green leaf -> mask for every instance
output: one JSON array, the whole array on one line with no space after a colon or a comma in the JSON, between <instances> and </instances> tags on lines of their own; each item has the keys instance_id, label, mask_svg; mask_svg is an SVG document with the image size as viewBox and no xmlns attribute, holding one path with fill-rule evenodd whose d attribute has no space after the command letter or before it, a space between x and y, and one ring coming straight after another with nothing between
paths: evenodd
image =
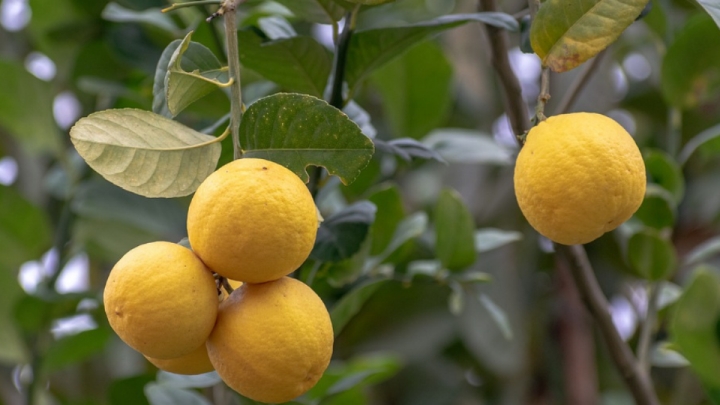
<instances>
[{"instance_id":1,"label":"green leaf","mask_svg":"<svg viewBox=\"0 0 720 405\"><path fill-rule=\"evenodd\" d=\"M439 45L433 42L425 41L380 68L369 79L383 99L382 105L393 132L393 138L401 137L420 138L444 122L450 110L453 69Z\"/></svg>"},{"instance_id":2,"label":"green leaf","mask_svg":"<svg viewBox=\"0 0 720 405\"><path fill-rule=\"evenodd\" d=\"M196 392L171 386L151 382L145 386L145 394L151 405L212 405L208 400Z\"/></svg>"},{"instance_id":3,"label":"green leaf","mask_svg":"<svg viewBox=\"0 0 720 405\"><path fill-rule=\"evenodd\" d=\"M678 162L680 165L684 165L696 150L704 151L708 154L716 154L720 152L720 124L718 124L701 132L701 133L693 137L683 148L678 157Z\"/></svg>"},{"instance_id":4,"label":"green leaf","mask_svg":"<svg viewBox=\"0 0 720 405\"><path fill-rule=\"evenodd\" d=\"M491 318L499 328L503 336L506 340L510 340L513 338L513 334L509 319L506 314L490 297L482 293L477 296L479 303L488 311Z\"/></svg>"},{"instance_id":5,"label":"green leaf","mask_svg":"<svg viewBox=\"0 0 720 405\"><path fill-rule=\"evenodd\" d=\"M715 22L718 27L720 27L720 4L715 0L697 0L698 4L710 15Z\"/></svg>"},{"instance_id":6,"label":"green leaf","mask_svg":"<svg viewBox=\"0 0 720 405\"><path fill-rule=\"evenodd\" d=\"M332 66L332 60L328 51L313 38L305 36L299 36L271 41L263 43L262 38L252 31L238 31L238 39L240 46L239 53L240 61L245 68L251 69L282 87L291 91L308 94L318 97L322 97Z\"/></svg>"},{"instance_id":7,"label":"green leaf","mask_svg":"<svg viewBox=\"0 0 720 405\"><path fill-rule=\"evenodd\" d=\"M707 240L694 248L685 256L684 265L688 266L692 265L699 264L713 258L719 254L720 254L720 235Z\"/></svg>"},{"instance_id":8,"label":"green leaf","mask_svg":"<svg viewBox=\"0 0 720 405\"><path fill-rule=\"evenodd\" d=\"M346 10L334 0L275 0L289 9L298 17L304 20L320 24L332 24L342 19Z\"/></svg>"},{"instance_id":9,"label":"green leaf","mask_svg":"<svg viewBox=\"0 0 720 405\"><path fill-rule=\"evenodd\" d=\"M683 197L685 189L685 185L682 171L679 165L674 161L672 157L665 152L657 149L648 150L644 155L644 159L647 173L649 174L649 181L658 184L671 193L673 197L675 204L679 204Z\"/></svg>"},{"instance_id":10,"label":"green leaf","mask_svg":"<svg viewBox=\"0 0 720 405\"><path fill-rule=\"evenodd\" d=\"M627 249L629 262L635 274L647 280L656 281L663 280L669 277L676 269L677 262L674 248L672 244L649 230L645 230L635 234L629 239Z\"/></svg>"},{"instance_id":11,"label":"green leaf","mask_svg":"<svg viewBox=\"0 0 720 405\"><path fill-rule=\"evenodd\" d=\"M717 71L720 64L720 41L708 41L709 38L720 38L720 29L708 15L699 15L690 19L676 37L674 42L669 46L662 62L661 83L662 92L667 103L680 108L691 108L707 102L714 102L720 89L720 76Z\"/></svg>"},{"instance_id":12,"label":"green leaf","mask_svg":"<svg viewBox=\"0 0 720 405\"><path fill-rule=\"evenodd\" d=\"M70 131L71 139L78 152L89 165L109 181L129 191L148 197L176 197L190 194L195 191L202 181L214 171L221 152L220 138L199 133L179 123L164 117L147 111L131 109L101 111L79 120Z\"/></svg>"},{"instance_id":13,"label":"green leaf","mask_svg":"<svg viewBox=\"0 0 720 405\"><path fill-rule=\"evenodd\" d=\"M351 257L360 250L362 243L366 239L369 229L375 218L376 208L374 204L368 201L360 201L349 206L322 222L317 234L315 245L310 255L314 260L337 262Z\"/></svg>"},{"instance_id":14,"label":"green leaf","mask_svg":"<svg viewBox=\"0 0 720 405\"><path fill-rule=\"evenodd\" d=\"M398 188L394 185L386 185L381 188L373 192L367 199L377 207L375 218L370 230L372 241L372 246L370 252L373 256L379 254L388 246L397 227L405 215L403 206L402 197Z\"/></svg>"},{"instance_id":15,"label":"green leaf","mask_svg":"<svg viewBox=\"0 0 720 405\"><path fill-rule=\"evenodd\" d=\"M473 264L476 259L474 236L475 227L473 218L458 193L451 189L445 189L440 193L434 213L436 240L436 255L446 269L455 271L463 269Z\"/></svg>"},{"instance_id":16,"label":"green leaf","mask_svg":"<svg viewBox=\"0 0 720 405\"><path fill-rule=\"evenodd\" d=\"M166 74L164 79L165 97L169 112L174 116L196 101L206 96L219 88L228 87L231 83L228 78L227 68L222 66L213 53L203 45L195 43L190 49L192 30L185 37L170 57Z\"/></svg>"},{"instance_id":17,"label":"green leaf","mask_svg":"<svg viewBox=\"0 0 720 405\"><path fill-rule=\"evenodd\" d=\"M259 18L257 22L258 26L267 37L272 40L296 37L297 33L294 28L286 19L281 16L275 15L270 15L272 16Z\"/></svg>"},{"instance_id":18,"label":"green leaf","mask_svg":"<svg viewBox=\"0 0 720 405\"><path fill-rule=\"evenodd\" d=\"M375 268L386 260L393 253L408 241L421 235L426 230L428 220L427 215L423 212L418 212L404 219L398 224L388 245L379 255L369 258L365 264L365 269L369 271Z\"/></svg>"},{"instance_id":19,"label":"green leaf","mask_svg":"<svg viewBox=\"0 0 720 405\"><path fill-rule=\"evenodd\" d=\"M28 354L14 321L14 307L19 298L23 296L22 290L15 276L15 273L0 263L0 364L17 364L25 362ZM1 209L0 212L7 212Z\"/></svg>"},{"instance_id":20,"label":"green leaf","mask_svg":"<svg viewBox=\"0 0 720 405\"><path fill-rule=\"evenodd\" d=\"M324 101L308 95L279 93L261 99L250 106L244 115L240 128L240 141L244 151L244 156L267 159L286 166L306 182L310 180L305 167L312 165L325 167L330 175L336 175L346 185L352 182L369 162L375 149L370 139L363 135L358 126L354 123L341 111L331 106Z\"/></svg>"},{"instance_id":21,"label":"green leaf","mask_svg":"<svg viewBox=\"0 0 720 405\"><path fill-rule=\"evenodd\" d=\"M476 230L474 236L475 248L478 253L489 251L503 246L510 243L521 240L523 236L521 232L513 231L509 231L493 228L483 228Z\"/></svg>"},{"instance_id":22,"label":"green leaf","mask_svg":"<svg viewBox=\"0 0 720 405\"><path fill-rule=\"evenodd\" d=\"M355 33L351 38L347 56L346 73L346 78L351 94L357 85L371 73L386 63L399 56L413 45L435 34L462 25L471 21L478 21L509 30L517 30L519 24L512 16L502 13L471 13L467 14L446 15L432 20L404 26L366 30Z\"/></svg>"},{"instance_id":23,"label":"green leaf","mask_svg":"<svg viewBox=\"0 0 720 405\"><path fill-rule=\"evenodd\" d=\"M144 386L154 380L154 377L147 375L140 375L113 381L108 390L109 401L110 405L125 405L129 404L138 405L150 405L144 393Z\"/></svg>"},{"instance_id":24,"label":"green leaf","mask_svg":"<svg viewBox=\"0 0 720 405\"><path fill-rule=\"evenodd\" d=\"M178 388L208 388L221 382L221 379L217 373L218 372L212 372L196 375L183 375L171 373L163 371L158 371L157 378L158 383L164 386L170 386Z\"/></svg>"},{"instance_id":25,"label":"green leaf","mask_svg":"<svg viewBox=\"0 0 720 405\"><path fill-rule=\"evenodd\" d=\"M124 7L111 1L102 12L102 18L109 21L121 23L142 23L151 25L172 33L179 31L179 29L169 15L162 13L159 8L152 8L141 11L135 11Z\"/></svg>"},{"instance_id":26,"label":"green leaf","mask_svg":"<svg viewBox=\"0 0 720 405\"><path fill-rule=\"evenodd\" d=\"M33 153L40 153L49 152L60 153L61 147L60 136L53 115L53 93L50 84L42 81L29 73L20 62L0 60L0 82L2 86L2 97L0 97L0 126L18 141L24 148Z\"/></svg>"},{"instance_id":27,"label":"green leaf","mask_svg":"<svg viewBox=\"0 0 720 405\"><path fill-rule=\"evenodd\" d=\"M356 287L348 293L344 295L335 305L330 312L331 319L335 336L337 337L350 320L359 312L370 297L381 287L390 280L382 279L380 280L374 280Z\"/></svg>"},{"instance_id":28,"label":"green leaf","mask_svg":"<svg viewBox=\"0 0 720 405\"><path fill-rule=\"evenodd\" d=\"M666 228L673 228L675 221L675 208L676 204L671 194L665 189L655 184L647 184L646 194L641 205L634 215L635 217L639 219L647 226L660 230Z\"/></svg>"},{"instance_id":29,"label":"green leaf","mask_svg":"<svg viewBox=\"0 0 720 405\"><path fill-rule=\"evenodd\" d=\"M48 372L54 372L72 364L80 362L102 351L110 340L113 335L109 327L99 327L99 328L78 333L53 342L46 353L43 358L43 369Z\"/></svg>"},{"instance_id":30,"label":"green leaf","mask_svg":"<svg viewBox=\"0 0 720 405\"><path fill-rule=\"evenodd\" d=\"M51 228L49 219L46 213L26 200L16 191L10 187L0 185L0 268L15 269L26 261L39 258L51 245Z\"/></svg>"},{"instance_id":31,"label":"green leaf","mask_svg":"<svg viewBox=\"0 0 720 405\"><path fill-rule=\"evenodd\" d=\"M540 7L532 23L530 37L532 48L541 59L542 63L558 73L573 69L600 52L616 40L620 35L642 12L648 0L577 0L570 4L562 0L546 0Z\"/></svg>"},{"instance_id":32,"label":"green leaf","mask_svg":"<svg viewBox=\"0 0 720 405\"><path fill-rule=\"evenodd\" d=\"M448 163L490 164L497 165L511 165L514 161L511 151L500 145L490 136L477 131L463 129L444 128L435 130L422 140L425 145L434 150Z\"/></svg>"},{"instance_id":33,"label":"green leaf","mask_svg":"<svg viewBox=\"0 0 720 405\"><path fill-rule=\"evenodd\" d=\"M681 353L690 363L692 368L705 383L713 387L720 387L720 346L717 334L717 325L720 318L720 280L716 274L708 268L701 267L696 270L693 278L683 294L675 305L675 309L670 324L670 329L673 343L678 347Z\"/></svg>"}]
</instances>

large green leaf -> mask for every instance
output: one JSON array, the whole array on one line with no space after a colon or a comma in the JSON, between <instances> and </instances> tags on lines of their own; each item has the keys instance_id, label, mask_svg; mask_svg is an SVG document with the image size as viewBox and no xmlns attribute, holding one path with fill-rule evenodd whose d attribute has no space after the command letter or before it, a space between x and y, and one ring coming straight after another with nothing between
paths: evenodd
<instances>
[{"instance_id":1,"label":"large green leaf","mask_svg":"<svg viewBox=\"0 0 720 405\"><path fill-rule=\"evenodd\" d=\"M53 94L50 84L42 81L29 73L22 64L12 61L0 60L0 86L2 86L2 95L0 99L0 126L18 141L23 147L32 152L60 152L60 136L53 115Z\"/></svg>"},{"instance_id":2,"label":"large green leaf","mask_svg":"<svg viewBox=\"0 0 720 405\"><path fill-rule=\"evenodd\" d=\"M345 185L351 183L371 159L374 149L371 140L361 133L361 129L341 111L331 106L324 101L308 95L279 93L261 99L250 106L243 117L240 128L240 141L246 157L264 158L286 166L306 182L310 180L305 167L312 165L325 167L330 174L338 176Z\"/></svg>"},{"instance_id":3,"label":"large green leaf","mask_svg":"<svg viewBox=\"0 0 720 405\"><path fill-rule=\"evenodd\" d=\"M415 44L433 35L472 21L477 21L511 30L518 30L518 23L512 16L502 13L472 13L464 14L448 15L431 20L410 25L387 28L380 28L357 32L351 38L347 56L346 73L346 80L351 91L372 72L401 54Z\"/></svg>"},{"instance_id":4,"label":"large green leaf","mask_svg":"<svg viewBox=\"0 0 720 405\"><path fill-rule=\"evenodd\" d=\"M263 39L252 31L239 31L238 35L240 60L244 67L251 69L288 90L312 95L318 97L322 97L332 66L332 60L330 54L324 47L311 37L302 36L280 39L263 43Z\"/></svg>"},{"instance_id":5,"label":"large green leaf","mask_svg":"<svg viewBox=\"0 0 720 405\"><path fill-rule=\"evenodd\" d=\"M720 29L711 18L706 15L698 15L688 21L684 27L677 35L665 54L662 65L661 81L664 98L671 105L682 108L691 108L707 102L714 102L720 89L720 41L708 40L712 38L720 38Z\"/></svg>"},{"instance_id":6,"label":"large green leaf","mask_svg":"<svg viewBox=\"0 0 720 405\"><path fill-rule=\"evenodd\" d=\"M456 271L461 270L473 264L476 259L476 253L474 235L475 226L473 218L457 192L451 189L446 189L441 192L435 209L434 216L436 239L436 255L445 268Z\"/></svg>"},{"instance_id":7,"label":"large green leaf","mask_svg":"<svg viewBox=\"0 0 720 405\"><path fill-rule=\"evenodd\" d=\"M642 12L649 0L576 0L569 3L563 0L546 0L540 7L532 23L530 37L532 48L541 59L542 63L557 72L562 72L575 68L604 49L616 40L620 35Z\"/></svg>"},{"instance_id":8,"label":"large green leaf","mask_svg":"<svg viewBox=\"0 0 720 405\"><path fill-rule=\"evenodd\" d=\"M323 221L317 233L316 241L310 257L316 260L336 262L350 258L358 252L367 236L370 226L375 220L376 207L373 203L366 201L360 201L349 206Z\"/></svg>"},{"instance_id":9,"label":"large green leaf","mask_svg":"<svg viewBox=\"0 0 720 405\"><path fill-rule=\"evenodd\" d=\"M425 135L431 130L442 124L449 112L451 99L452 68L439 45L433 42L425 41L376 71L371 77L371 81L382 96L384 110L393 130L394 138L408 137L417 139Z\"/></svg>"},{"instance_id":10,"label":"large green leaf","mask_svg":"<svg viewBox=\"0 0 720 405\"><path fill-rule=\"evenodd\" d=\"M147 111L131 109L99 111L78 121L70 131L71 139L78 152L90 166L109 181L129 191L148 197L176 197L190 194L195 191L203 180L214 171L221 152L220 139L197 132L179 123L162 116Z\"/></svg>"},{"instance_id":11,"label":"large green leaf","mask_svg":"<svg viewBox=\"0 0 720 405\"><path fill-rule=\"evenodd\" d=\"M677 262L675 251L673 245L669 242L650 230L647 230L636 233L629 239L627 249L629 262L635 274L647 280L656 281L667 279L676 270Z\"/></svg>"},{"instance_id":12,"label":"large green leaf","mask_svg":"<svg viewBox=\"0 0 720 405\"><path fill-rule=\"evenodd\" d=\"M713 387L720 387L720 341L717 334L718 322L720 318L720 280L713 270L701 267L697 269L691 282L676 304L670 325L672 339L682 354L690 363L693 369L705 383Z\"/></svg>"},{"instance_id":13,"label":"large green leaf","mask_svg":"<svg viewBox=\"0 0 720 405\"><path fill-rule=\"evenodd\" d=\"M165 97L169 112L174 116L196 101L204 97L219 88L226 87L232 83L228 80L227 67L223 67L213 53L203 45L191 42L192 32L189 32L172 54L168 63L167 72L164 78ZM194 44L191 49L190 44Z\"/></svg>"},{"instance_id":14,"label":"large green leaf","mask_svg":"<svg viewBox=\"0 0 720 405\"><path fill-rule=\"evenodd\" d=\"M370 297L381 287L386 284L389 280L384 279L380 280L375 280L362 285L345 294L339 302L335 304L330 313L331 318L335 335L337 337L349 321L359 312Z\"/></svg>"},{"instance_id":15,"label":"large green leaf","mask_svg":"<svg viewBox=\"0 0 720 405\"><path fill-rule=\"evenodd\" d=\"M0 185L0 268L15 269L26 261L39 258L50 246L51 240L51 230L49 218L44 211L30 203L11 187Z\"/></svg>"},{"instance_id":16,"label":"large green leaf","mask_svg":"<svg viewBox=\"0 0 720 405\"><path fill-rule=\"evenodd\" d=\"M302 19L312 22L322 24L331 24L340 20L344 15L346 10L339 3L334 0L275 0L289 9L297 16Z\"/></svg>"}]
</instances>

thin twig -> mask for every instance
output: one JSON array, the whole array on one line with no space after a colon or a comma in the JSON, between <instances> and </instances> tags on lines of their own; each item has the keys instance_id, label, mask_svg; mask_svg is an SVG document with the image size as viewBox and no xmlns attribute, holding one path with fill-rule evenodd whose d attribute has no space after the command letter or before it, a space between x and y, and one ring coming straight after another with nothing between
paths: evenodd
<instances>
[{"instance_id":1,"label":"thin twig","mask_svg":"<svg viewBox=\"0 0 720 405\"><path fill-rule=\"evenodd\" d=\"M642 323L640 333L637 349L637 354L639 365L646 374L650 371L650 363L649 354L652 341L652 334L656 318L658 307L658 300L662 285L658 282L654 282L649 284L647 293L648 297L647 307L645 319Z\"/></svg>"},{"instance_id":2,"label":"thin twig","mask_svg":"<svg viewBox=\"0 0 720 405\"><path fill-rule=\"evenodd\" d=\"M568 112L589 81L592 76L600 65L608 50L604 50L597 55L589 62L587 66L574 81L566 92L564 97L556 109L556 114L563 114Z\"/></svg>"},{"instance_id":3,"label":"thin twig","mask_svg":"<svg viewBox=\"0 0 720 405\"><path fill-rule=\"evenodd\" d=\"M650 382L649 377L639 365L629 347L623 340L616 329L609 311L609 305L598 283L584 249L581 245L570 246L555 244L556 251L564 255L570 263L570 268L577 286L605 341L612 359L638 405L660 405Z\"/></svg>"},{"instance_id":4,"label":"thin twig","mask_svg":"<svg viewBox=\"0 0 720 405\"><path fill-rule=\"evenodd\" d=\"M543 67L541 74L541 82L540 91L537 99L537 103L535 111L535 115L532 120L533 125L537 125L539 122L543 121L547 118L544 113L545 107L547 103L551 97L549 91L549 77L550 71L548 67Z\"/></svg>"},{"instance_id":5,"label":"thin twig","mask_svg":"<svg viewBox=\"0 0 720 405\"><path fill-rule=\"evenodd\" d=\"M234 159L240 159L243 153L239 138L239 129L242 118L243 110L239 57L239 51L237 39L237 31L235 11L237 7L244 0L232 0L224 3L218 13L224 16L225 34L226 38L230 80L232 80L231 89L231 123L230 123L233 145L234 155Z\"/></svg>"},{"instance_id":6,"label":"thin twig","mask_svg":"<svg viewBox=\"0 0 720 405\"><path fill-rule=\"evenodd\" d=\"M225 277L220 277L220 281L223 288L224 288L228 295L232 294L234 290L234 288L230 285L229 280Z\"/></svg>"},{"instance_id":7,"label":"thin twig","mask_svg":"<svg viewBox=\"0 0 720 405\"><path fill-rule=\"evenodd\" d=\"M506 113L517 140L522 144L522 136L529 127L529 119L527 107L522 96L522 91L519 80L512 70L508 55L508 38L505 30L489 25L485 25L490 42L492 57L492 64L499 77L505 96ZM495 0L479 0L479 11L491 12L495 12L499 11Z\"/></svg>"}]
</instances>

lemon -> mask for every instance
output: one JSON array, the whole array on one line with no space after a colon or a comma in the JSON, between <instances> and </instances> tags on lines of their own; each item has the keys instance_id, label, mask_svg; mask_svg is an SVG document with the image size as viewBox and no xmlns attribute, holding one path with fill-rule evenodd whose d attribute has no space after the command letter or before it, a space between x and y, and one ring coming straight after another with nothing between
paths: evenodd
<instances>
[{"instance_id":1,"label":"lemon","mask_svg":"<svg viewBox=\"0 0 720 405\"><path fill-rule=\"evenodd\" d=\"M640 152L633 139L622 126L610 118L596 113L573 113L550 117L530 130L517 159L514 175L515 194L521 210L528 221L539 233L558 243L570 245L587 243L614 229L633 215L643 201L646 185L645 166Z\"/></svg>"},{"instance_id":2,"label":"lemon","mask_svg":"<svg viewBox=\"0 0 720 405\"><path fill-rule=\"evenodd\" d=\"M177 244L166 242L153 242L133 248L119 260L110 273L104 292L105 311L111 326L123 341L136 350L149 357L160 359L176 358L188 354L204 343L214 326L218 305L217 289L212 274L192 251Z\"/></svg>"},{"instance_id":3,"label":"lemon","mask_svg":"<svg viewBox=\"0 0 720 405\"><path fill-rule=\"evenodd\" d=\"M204 343L188 354L177 358L169 359L156 359L151 357L145 356L148 361L160 369L172 373L179 374L192 375L206 373L213 371L214 369L209 359L205 343Z\"/></svg>"},{"instance_id":4,"label":"lemon","mask_svg":"<svg viewBox=\"0 0 720 405\"><path fill-rule=\"evenodd\" d=\"M282 166L266 160L246 158L233 161L217 170L202 183L193 197L189 208L187 223L189 241L194 251L207 266L219 274L230 279L253 283L260 283L278 279L296 270L308 257L313 247L317 231L318 221L314 201L306 186L293 172Z\"/></svg>"},{"instance_id":5,"label":"lemon","mask_svg":"<svg viewBox=\"0 0 720 405\"><path fill-rule=\"evenodd\" d=\"M295 279L285 277L278 280L261 284L244 284L220 304L217 322L207 342L209 357L220 377L232 388L241 394L256 401L271 403L280 403L288 401L302 394L314 386L328 366L331 357L334 337L329 315L322 301L310 287Z\"/></svg>"}]
</instances>

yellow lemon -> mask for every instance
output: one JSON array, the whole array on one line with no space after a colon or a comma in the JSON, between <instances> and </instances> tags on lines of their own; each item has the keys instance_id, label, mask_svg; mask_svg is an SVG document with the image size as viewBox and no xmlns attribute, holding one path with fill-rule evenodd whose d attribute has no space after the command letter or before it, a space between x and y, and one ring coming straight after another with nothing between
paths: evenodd
<instances>
[{"instance_id":1,"label":"yellow lemon","mask_svg":"<svg viewBox=\"0 0 720 405\"><path fill-rule=\"evenodd\" d=\"M518 203L526 219L539 233L556 242L569 245L587 243L614 229L632 216L642 203L646 187L645 166L640 152L632 137L615 121L603 115L591 113L573 113L550 117L530 130L517 159L514 176L515 191Z\"/></svg>"},{"instance_id":2,"label":"yellow lemon","mask_svg":"<svg viewBox=\"0 0 720 405\"><path fill-rule=\"evenodd\" d=\"M293 172L282 166L266 160L245 158L233 161L217 170L204 181L194 195L189 208L187 223L189 241L194 251L206 265L219 274L230 279L253 283L260 283L278 279L296 270L308 257L313 247L317 231L318 221L314 201L306 186Z\"/></svg>"},{"instance_id":3,"label":"yellow lemon","mask_svg":"<svg viewBox=\"0 0 720 405\"><path fill-rule=\"evenodd\" d=\"M241 394L256 401L271 403L280 403L288 401L302 394L314 386L328 366L331 357L334 337L329 315L323 302L311 288L296 279L285 277L278 280L261 284L244 284L221 303L215 328L207 341L208 353L211 361L221 378L232 388Z\"/></svg>"},{"instance_id":4,"label":"yellow lemon","mask_svg":"<svg viewBox=\"0 0 720 405\"><path fill-rule=\"evenodd\" d=\"M145 356L148 361L160 369L169 372L177 374L192 375L206 373L213 371L214 369L207 353L207 349L205 343L204 343L188 354L177 358L169 359L156 359L151 357Z\"/></svg>"},{"instance_id":5,"label":"yellow lemon","mask_svg":"<svg viewBox=\"0 0 720 405\"><path fill-rule=\"evenodd\" d=\"M217 289L212 274L201 261L187 248L168 242L153 242L133 248L119 260L109 275L104 293L104 306L110 325L124 342L144 355L160 359L176 358L188 354L204 343L214 326L218 305Z\"/></svg>"}]
</instances>

